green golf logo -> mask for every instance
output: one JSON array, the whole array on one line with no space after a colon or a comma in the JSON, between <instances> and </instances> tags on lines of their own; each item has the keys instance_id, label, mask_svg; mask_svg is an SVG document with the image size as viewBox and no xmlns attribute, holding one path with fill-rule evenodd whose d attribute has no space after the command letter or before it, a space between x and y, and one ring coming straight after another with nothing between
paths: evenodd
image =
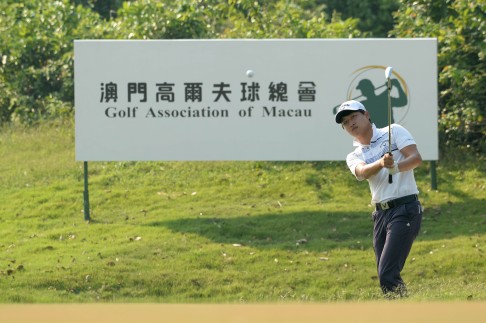
<instances>
[{"instance_id":1,"label":"green golf logo","mask_svg":"<svg viewBox=\"0 0 486 323\"><path fill-rule=\"evenodd\" d=\"M355 100L361 102L370 113L372 122L379 128L388 126L388 104L387 81L384 77L384 72L387 67L383 66L374 65L362 67L351 74L352 79L348 87L346 95L346 100ZM409 109L411 100L407 84L401 75L393 70L391 77L391 104L392 110L391 123L401 123L405 118ZM336 114L338 106L333 109L333 113Z\"/></svg>"}]
</instances>

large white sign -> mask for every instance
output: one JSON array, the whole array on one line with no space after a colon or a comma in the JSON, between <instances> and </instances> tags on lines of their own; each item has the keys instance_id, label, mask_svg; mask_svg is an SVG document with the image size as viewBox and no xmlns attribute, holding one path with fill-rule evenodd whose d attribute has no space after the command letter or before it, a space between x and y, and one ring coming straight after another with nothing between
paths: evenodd
<instances>
[{"instance_id":1,"label":"large white sign","mask_svg":"<svg viewBox=\"0 0 486 323\"><path fill-rule=\"evenodd\" d=\"M334 120L335 108L342 102L351 98L361 101L371 113L372 120L379 128L387 125L388 104L385 71L386 66L393 66L391 97L394 122L402 124L412 133L425 160L438 160L437 103L437 43L435 39L314 39L310 40L154 40L150 41L86 40L75 41L76 159L82 161L150 160L343 160L353 148L352 139Z\"/></svg>"}]
</instances>

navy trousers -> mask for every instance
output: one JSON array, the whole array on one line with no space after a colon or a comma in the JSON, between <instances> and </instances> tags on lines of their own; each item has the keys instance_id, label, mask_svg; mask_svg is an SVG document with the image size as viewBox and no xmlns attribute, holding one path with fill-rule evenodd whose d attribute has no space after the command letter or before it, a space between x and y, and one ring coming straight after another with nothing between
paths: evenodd
<instances>
[{"instance_id":1,"label":"navy trousers","mask_svg":"<svg viewBox=\"0 0 486 323\"><path fill-rule=\"evenodd\" d=\"M372 215L374 223L374 248L380 285L384 294L391 292L396 292L400 293L405 289L405 285L400 274L404 266L414 241L419 232L422 220L422 208L419 201L416 201L385 210L376 210Z\"/></svg>"}]
</instances>

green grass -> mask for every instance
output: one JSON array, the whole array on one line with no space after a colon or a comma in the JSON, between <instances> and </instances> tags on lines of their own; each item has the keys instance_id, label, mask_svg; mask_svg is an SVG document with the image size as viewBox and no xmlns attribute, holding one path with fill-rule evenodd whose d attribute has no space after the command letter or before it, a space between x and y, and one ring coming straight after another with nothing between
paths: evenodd
<instances>
[{"instance_id":1,"label":"green grass","mask_svg":"<svg viewBox=\"0 0 486 323\"><path fill-rule=\"evenodd\" d=\"M69 122L55 122L30 128L3 126L0 137L0 303L137 302L197 303L363 301L382 299L378 285L372 247L372 227L369 189L366 182L357 182L348 171L344 162L94 162L89 164L90 182L91 224L83 220L83 164L74 160L74 126ZM456 151L447 153L448 158L438 163L439 191L431 191L427 162L415 172L425 210L421 232L413 248L403 273L412 295L407 300L486 300L486 202L485 158L463 155Z\"/></svg>"}]
</instances>

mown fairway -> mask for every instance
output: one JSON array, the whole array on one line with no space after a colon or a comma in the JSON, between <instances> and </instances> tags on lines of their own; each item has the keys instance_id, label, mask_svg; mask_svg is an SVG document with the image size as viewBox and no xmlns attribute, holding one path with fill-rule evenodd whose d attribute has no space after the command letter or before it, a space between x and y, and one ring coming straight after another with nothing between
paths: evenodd
<instances>
[{"instance_id":1,"label":"mown fairway","mask_svg":"<svg viewBox=\"0 0 486 323\"><path fill-rule=\"evenodd\" d=\"M372 247L369 190L366 182L358 183L342 162L90 162L91 224L83 221L83 165L74 158L74 127L69 121L28 128L16 126L1 128L0 136L0 303L137 302L196 303L367 301L381 300L375 269ZM414 246L403 274L411 294L408 300L447 301L486 300L486 193L485 159L450 150L438 164L439 191L431 191L427 161L416 173L425 213L421 232Z\"/></svg>"}]
</instances>

